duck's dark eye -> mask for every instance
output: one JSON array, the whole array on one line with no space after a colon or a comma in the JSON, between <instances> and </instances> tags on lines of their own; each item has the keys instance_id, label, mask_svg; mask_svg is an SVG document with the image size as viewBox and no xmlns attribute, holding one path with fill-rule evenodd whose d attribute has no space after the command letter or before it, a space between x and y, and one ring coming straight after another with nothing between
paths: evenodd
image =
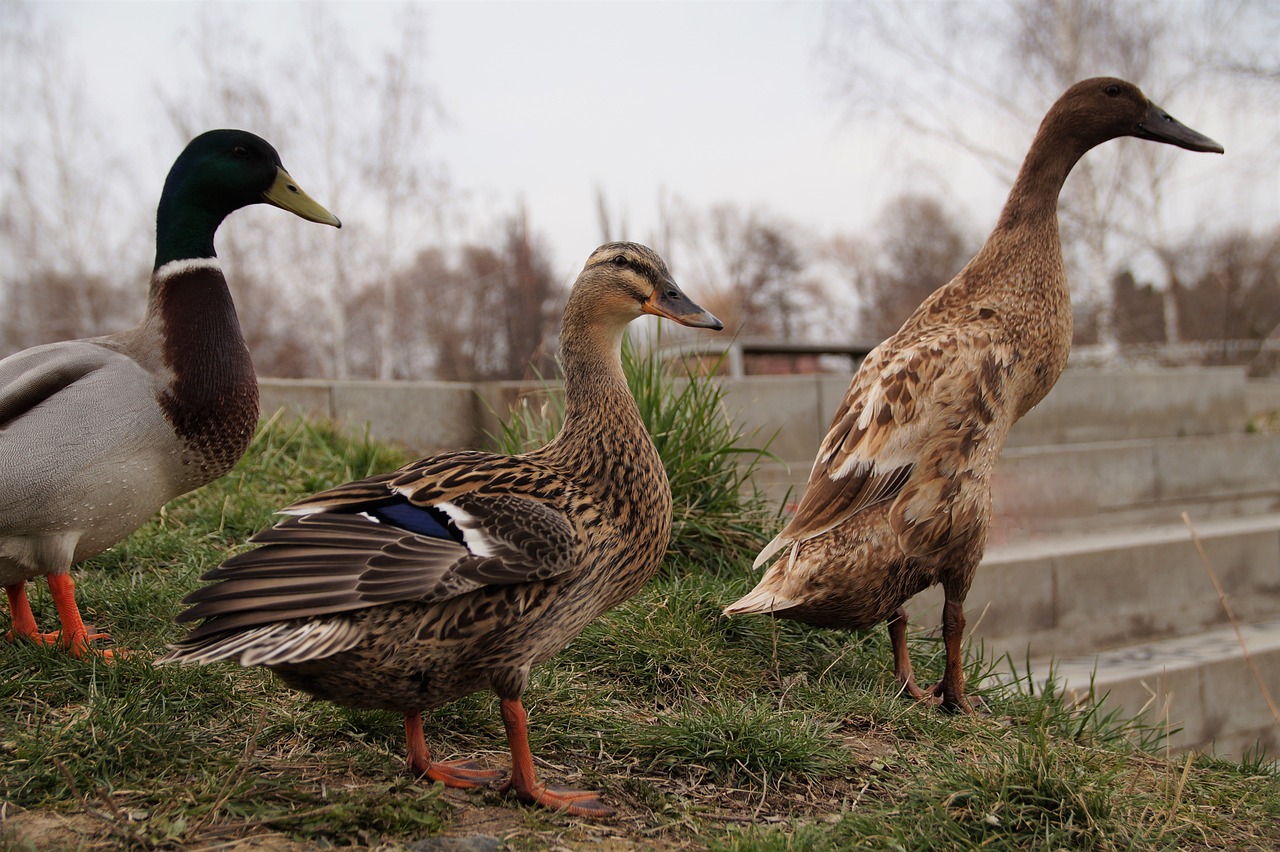
<instances>
[{"instance_id":1,"label":"duck's dark eye","mask_svg":"<svg viewBox=\"0 0 1280 852\"><path fill-rule=\"evenodd\" d=\"M234 148L232 152L234 157L241 159L248 159L250 156L250 152L248 148L241 145Z\"/></svg>"},{"instance_id":2,"label":"duck's dark eye","mask_svg":"<svg viewBox=\"0 0 1280 852\"><path fill-rule=\"evenodd\" d=\"M1114 97L1119 95L1121 91L1121 87L1115 84L1110 84L1104 90L1107 95L1111 97Z\"/></svg>"},{"instance_id":3,"label":"duck's dark eye","mask_svg":"<svg viewBox=\"0 0 1280 852\"><path fill-rule=\"evenodd\" d=\"M629 261L625 255L618 255L613 258L613 263L618 266L624 267L629 265Z\"/></svg>"}]
</instances>

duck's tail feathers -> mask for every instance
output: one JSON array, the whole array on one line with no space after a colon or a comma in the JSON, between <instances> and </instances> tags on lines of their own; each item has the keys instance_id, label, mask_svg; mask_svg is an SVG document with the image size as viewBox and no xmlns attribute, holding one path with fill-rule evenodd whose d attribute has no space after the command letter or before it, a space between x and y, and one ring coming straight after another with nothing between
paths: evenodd
<instances>
[{"instance_id":1,"label":"duck's tail feathers","mask_svg":"<svg viewBox=\"0 0 1280 852\"><path fill-rule=\"evenodd\" d=\"M763 581L749 593L724 609L724 615L731 616L749 614L770 614L786 610L794 606L795 602L787 598L778 595L772 584Z\"/></svg>"},{"instance_id":2,"label":"duck's tail feathers","mask_svg":"<svg viewBox=\"0 0 1280 852\"><path fill-rule=\"evenodd\" d=\"M762 549L753 562L753 570L758 570L784 548L794 543L792 539L778 535Z\"/></svg>"},{"instance_id":3,"label":"duck's tail feathers","mask_svg":"<svg viewBox=\"0 0 1280 852\"><path fill-rule=\"evenodd\" d=\"M192 641L182 641L170 646L167 653L154 662L158 665L180 663L205 664L223 660L237 660L242 666L296 664L325 658L352 648L360 642L362 633L352 620L343 617L321 621L291 622L268 624L248 630L214 635Z\"/></svg>"}]
</instances>

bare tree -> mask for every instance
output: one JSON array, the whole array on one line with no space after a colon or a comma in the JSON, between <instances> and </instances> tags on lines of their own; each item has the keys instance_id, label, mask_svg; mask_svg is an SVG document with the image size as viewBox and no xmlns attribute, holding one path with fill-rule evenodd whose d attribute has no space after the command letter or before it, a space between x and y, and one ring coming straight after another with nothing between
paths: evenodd
<instances>
[{"instance_id":1,"label":"bare tree","mask_svg":"<svg viewBox=\"0 0 1280 852\"><path fill-rule=\"evenodd\" d=\"M505 282L507 293L505 310L507 349L504 373L509 377L526 376L530 370L545 372L552 366L554 355L548 344L562 294L551 269L546 248L530 230L527 212L522 205L505 223L504 244L507 269Z\"/></svg>"},{"instance_id":2,"label":"bare tree","mask_svg":"<svg viewBox=\"0 0 1280 852\"><path fill-rule=\"evenodd\" d=\"M726 323L726 327L736 334L776 337L789 341L800 337L800 319L821 297L821 288L807 271L810 259L791 224L758 208L747 212L731 204L719 204L703 212L681 202L673 213L674 220L672 252L699 282L700 292L710 292L699 300Z\"/></svg>"},{"instance_id":3,"label":"bare tree","mask_svg":"<svg viewBox=\"0 0 1280 852\"><path fill-rule=\"evenodd\" d=\"M1117 337L1122 344L1162 343L1166 341L1161 302L1161 295L1150 282L1139 283L1131 271L1125 270L1116 276L1111 289L1114 305L1112 311Z\"/></svg>"},{"instance_id":4,"label":"bare tree","mask_svg":"<svg viewBox=\"0 0 1280 852\"><path fill-rule=\"evenodd\" d=\"M554 358L553 334L564 294L553 274L544 242L531 231L523 207L502 219L491 243L466 245L454 256L440 248L428 248L392 277L398 306L394 332L399 344L392 378L420 377L431 373L443 380L468 381L525 378L535 373L550 374ZM354 319L353 352L362 369L369 369L377 360L374 329L377 313L362 309L381 298L381 283L372 281L350 304Z\"/></svg>"},{"instance_id":5,"label":"bare tree","mask_svg":"<svg viewBox=\"0 0 1280 852\"><path fill-rule=\"evenodd\" d=\"M121 220L119 209L130 209L135 200L127 162L113 153L98 111L83 98L83 70L65 50L49 23L37 17L31 4L7 0L0 9L0 45L5 85L0 87L0 136L6 152L0 171L0 258L3 262L0 297L4 310L0 330L1 354L51 340L100 334L129 326L140 312L145 299L146 256L136 228Z\"/></svg>"},{"instance_id":6,"label":"bare tree","mask_svg":"<svg viewBox=\"0 0 1280 852\"><path fill-rule=\"evenodd\" d=\"M374 154L366 163L365 175L370 188L376 193L381 208L376 273L382 285L377 378L388 379L394 375L396 358L395 322L398 310L393 279L394 264L401 258L403 233L423 233L410 219L421 220L421 211L436 205L445 185L442 172L420 154L427 147L433 122L442 115L440 105L424 76L425 28L419 11L406 6L399 27L398 48L384 52L381 58L381 72L374 78L377 107L367 148Z\"/></svg>"},{"instance_id":7,"label":"bare tree","mask_svg":"<svg viewBox=\"0 0 1280 852\"><path fill-rule=\"evenodd\" d=\"M890 200L878 216L879 226L874 240L845 236L833 238L826 247L826 256L835 263L840 275L858 296L864 336L879 340L893 334L927 296L958 273L976 250L976 245L936 197L905 193Z\"/></svg>"},{"instance_id":8,"label":"bare tree","mask_svg":"<svg viewBox=\"0 0 1280 852\"><path fill-rule=\"evenodd\" d=\"M1183 334L1186 339L1235 341L1240 340L1265 340L1280 324L1280 225L1266 232L1232 231L1208 240L1194 261L1199 268L1185 294L1189 309L1183 313Z\"/></svg>"}]
</instances>

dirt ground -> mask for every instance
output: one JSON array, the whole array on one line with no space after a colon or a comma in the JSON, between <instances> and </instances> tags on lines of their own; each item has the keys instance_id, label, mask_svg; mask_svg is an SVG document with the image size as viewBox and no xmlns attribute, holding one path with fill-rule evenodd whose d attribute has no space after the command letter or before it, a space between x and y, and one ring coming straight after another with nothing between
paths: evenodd
<instances>
[{"instance_id":1,"label":"dirt ground","mask_svg":"<svg viewBox=\"0 0 1280 852\"><path fill-rule=\"evenodd\" d=\"M793 819L838 821L840 812L865 792L865 787L853 781L765 788L766 792L700 784L663 775L632 774L618 778L615 787L651 786L682 805L662 814L605 796L618 813L609 819L586 820L525 808L491 793L445 790L440 793L451 809L444 832L416 840L341 848L385 852L407 848L419 852L490 852L497 849L573 850L590 848L599 852L627 852L638 849L704 849L709 836L734 825L782 823ZM183 843L161 841L153 845L135 830L128 811L113 815L90 804L78 813L48 813L23 810L9 803L0 803L0 849L57 852L64 850L113 850L127 847L242 852L307 852L328 845L323 838L299 839L270 826L226 823L202 832ZM844 740L857 762L868 764L893 752L893 743L866 737L865 733ZM547 777L549 782L574 784L576 779Z\"/></svg>"}]
</instances>

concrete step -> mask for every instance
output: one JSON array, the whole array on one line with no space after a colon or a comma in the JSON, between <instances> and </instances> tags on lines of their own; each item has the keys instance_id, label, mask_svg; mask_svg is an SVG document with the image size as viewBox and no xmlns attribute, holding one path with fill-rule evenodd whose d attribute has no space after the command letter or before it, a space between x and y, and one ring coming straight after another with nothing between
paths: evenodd
<instances>
[{"instance_id":1,"label":"concrete step","mask_svg":"<svg viewBox=\"0 0 1280 852\"><path fill-rule=\"evenodd\" d=\"M1046 537L1033 542L989 548L965 602L971 635L997 656L1008 652L1014 660L1088 654L1136 643L1183 636L1222 626L1227 621L1211 580L1184 524ZM1215 571L1241 622L1257 622L1280 617L1280 512L1252 517L1192 521ZM915 597L908 605L914 627L937 626L943 596L938 586Z\"/></svg>"},{"instance_id":2,"label":"concrete step","mask_svg":"<svg viewBox=\"0 0 1280 852\"><path fill-rule=\"evenodd\" d=\"M1245 393L1246 415L1250 420L1258 416L1280 411L1280 378L1260 378L1247 380Z\"/></svg>"},{"instance_id":3,"label":"concrete step","mask_svg":"<svg viewBox=\"0 0 1280 852\"><path fill-rule=\"evenodd\" d=\"M1051 673L1063 693L1079 701L1095 700L1104 712L1118 708L1125 717L1140 717L1144 723L1169 732L1167 746L1174 751L1195 750L1237 760L1261 748L1273 759L1280 751L1280 725L1258 680L1268 689L1272 703L1280 701L1280 618L1240 625L1240 637L1230 625L1181 637L1127 646L1100 653L1031 662L1030 672L1032 683L1043 683Z\"/></svg>"},{"instance_id":4,"label":"concrete step","mask_svg":"<svg viewBox=\"0 0 1280 852\"><path fill-rule=\"evenodd\" d=\"M1177 523L1184 510L1200 520L1280 512L1280 434L1238 434L1231 434L1006 448L993 475L992 544L1004 544L1031 540L1047 534ZM790 464L763 464L754 481L774 500L794 505L802 493L812 460Z\"/></svg>"},{"instance_id":5,"label":"concrete step","mask_svg":"<svg viewBox=\"0 0 1280 852\"><path fill-rule=\"evenodd\" d=\"M1248 384L1242 369L1231 367L1193 367L1173 369L1092 369L1069 366L1045 399L1012 427L1007 443L1008 447L1040 446L1069 443L1241 433L1247 421Z\"/></svg>"},{"instance_id":6,"label":"concrete step","mask_svg":"<svg viewBox=\"0 0 1280 852\"><path fill-rule=\"evenodd\" d=\"M1076 443L1243 433L1247 424L1246 381L1241 368L1194 368L1171 370L1102 370L1068 367L1046 398L1011 428L1007 447L1032 447ZM753 442L764 444L779 458L789 463L801 483L848 388L852 375L811 374L791 376L753 376L721 382L726 412Z\"/></svg>"},{"instance_id":7,"label":"concrete step","mask_svg":"<svg viewBox=\"0 0 1280 852\"><path fill-rule=\"evenodd\" d=\"M1280 434L1237 434L1005 449L993 477L993 542L1023 539L1042 533L1157 524L1176 524L1184 510L1200 520L1280 511Z\"/></svg>"}]
</instances>

